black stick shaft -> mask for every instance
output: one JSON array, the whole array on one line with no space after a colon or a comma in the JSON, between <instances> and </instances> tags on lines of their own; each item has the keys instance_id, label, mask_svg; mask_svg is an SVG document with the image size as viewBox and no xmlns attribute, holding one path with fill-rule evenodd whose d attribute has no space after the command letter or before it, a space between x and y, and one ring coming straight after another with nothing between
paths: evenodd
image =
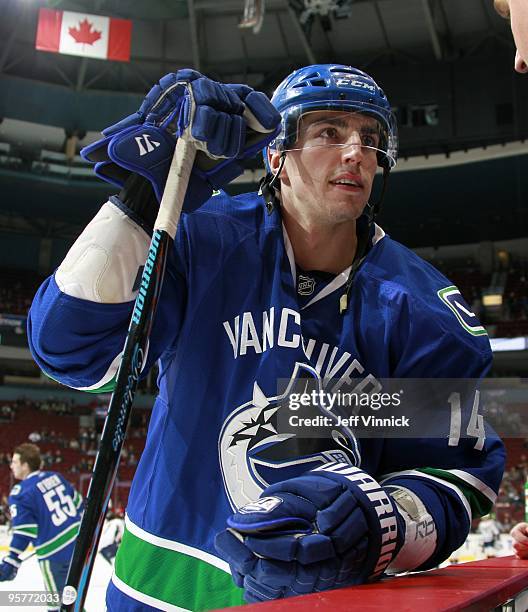
<instances>
[{"instance_id":1,"label":"black stick shaft","mask_svg":"<svg viewBox=\"0 0 528 612\"><path fill-rule=\"evenodd\" d=\"M112 395L88 492L87 501L63 593L61 612L82 612L109 500L119 464L120 455L128 424L131 409L140 374L145 361L148 342L163 282L168 252L173 243L196 154L194 142L184 134L178 138L170 167L141 281L141 285L134 306L121 361L117 375L115 390ZM188 98L193 108L194 101L188 84Z\"/></svg>"},{"instance_id":2,"label":"black stick shaft","mask_svg":"<svg viewBox=\"0 0 528 612\"><path fill-rule=\"evenodd\" d=\"M143 272L139 294L136 299L121 362L117 376L115 389L112 395L88 492L87 501L69 570L61 610L65 612L82 612L86 596L109 500L119 464L120 455L139 378L145 360L147 345L162 287L168 251L173 242L169 234L162 230L155 230L150 244L148 257Z\"/></svg>"}]
</instances>

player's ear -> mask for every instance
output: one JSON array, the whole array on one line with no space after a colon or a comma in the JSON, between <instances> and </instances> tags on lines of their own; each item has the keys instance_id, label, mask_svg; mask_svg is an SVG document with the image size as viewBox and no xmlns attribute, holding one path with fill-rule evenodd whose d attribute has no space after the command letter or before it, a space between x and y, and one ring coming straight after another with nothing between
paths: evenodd
<instances>
[{"instance_id":1,"label":"player's ear","mask_svg":"<svg viewBox=\"0 0 528 612\"><path fill-rule=\"evenodd\" d=\"M272 174L275 175L278 171L281 164L281 153L273 149L267 148L267 157L269 166ZM283 165L283 167L279 178L287 178L287 173Z\"/></svg>"}]
</instances>

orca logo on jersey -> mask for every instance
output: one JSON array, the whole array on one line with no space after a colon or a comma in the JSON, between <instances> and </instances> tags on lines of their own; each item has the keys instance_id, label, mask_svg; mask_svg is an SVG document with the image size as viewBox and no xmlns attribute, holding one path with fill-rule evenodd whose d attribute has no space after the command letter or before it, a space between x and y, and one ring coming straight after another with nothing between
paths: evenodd
<instances>
[{"instance_id":1,"label":"orca logo on jersey","mask_svg":"<svg viewBox=\"0 0 528 612\"><path fill-rule=\"evenodd\" d=\"M461 326L469 333L475 336L486 335L487 331L479 322L475 314L470 309L457 287L453 285L442 289L437 292L439 297L449 308L455 315Z\"/></svg>"},{"instance_id":2,"label":"orca logo on jersey","mask_svg":"<svg viewBox=\"0 0 528 612\"><path fill-rule=\"evenodd\" d=\"M299 475L309 470L335 461L353 465L360 465L359 450L355 436L349 428L336 427L331 437L301 437L289 432L284 434L279 431L278 415L280 411L289 411L288 400L291 394L305 392L309 385L317 391L323 390L321 377L313 367L304 363L297 363L284 392L274 397L267 397L255 381L253 388L253 396L251 400L235 409L225 420L219 436L219 458L226 494L233 509L237 509L256 500L268 485Z\"/></svg>"}]
</instances>

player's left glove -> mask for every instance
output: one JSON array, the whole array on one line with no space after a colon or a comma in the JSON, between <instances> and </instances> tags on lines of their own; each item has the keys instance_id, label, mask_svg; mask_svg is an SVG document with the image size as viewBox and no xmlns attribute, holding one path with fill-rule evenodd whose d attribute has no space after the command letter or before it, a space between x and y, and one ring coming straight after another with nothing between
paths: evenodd
<instances>
[{"instance_id":1,"label":"player's left glove","mask_svg":"<svg viewBox=\"0 0 528 612\"><path fill-rule=\"evenodd\" d=\"M84 148L80 153L86 160L95 163L95 173L105 180L122 187L130 173L138 174L151 181L157 200L161 199L177 138L186 130L198 151L189 184L192 197L186 199L183 210L190 211L209 198L214 188L221 188L243 172L242 159L253 156L272 140L278 131L281 117L264 94L244 85L218 83L193 70L185 69L165 76L149 92L138 111L103 130L104 138Z\"/></svg>"},{"instance_id":2,"label":"player's left glove","mask_svg":"<svg viewBox=\"0 0 528 612\"><path fill-rule=\"evenodd\" d=\"M17 556L11 555L5 557L0 565L0 581L8 581L13 580L16 576L21 563Z\"/></svg>"},{"instance_id":3,"label":"player's left glove","mask_svg":"<svg viewBox=\"0 0 528 612\"><path fill-rule=\"evenodd\" d=\"M230 565L235 583L246 590L244 596L247 602L263 601L359 584L379 578L398 552L405 538L405 523L396 505L385 490L370 476L358 468L342 463L329 463L302 476L274 484L264 490L259 500L244 506L228 519L228 529L218 534L215 543L217 549Z\"/></svg>"}]
</instances>

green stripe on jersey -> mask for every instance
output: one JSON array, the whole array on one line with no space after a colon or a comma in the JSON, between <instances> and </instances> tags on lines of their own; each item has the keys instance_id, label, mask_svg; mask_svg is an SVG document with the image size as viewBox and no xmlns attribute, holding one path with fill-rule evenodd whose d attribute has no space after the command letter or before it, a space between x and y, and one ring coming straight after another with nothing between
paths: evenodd
<instances>
[{"instance_id":1,"label":"green stripe on jersey","mask_svg":"<svg viewBox=\"0 0 528 612\"><path fill-rule=\"evenodd\" d=\"M92 389L83 389L84 392L91 393L109 393L114 391L116 383L117 373L112 379L100 387Z\"/></svg>"},{"instance_id":2,"label":"green stripe on jersey","mask_svg":"<svg viewBox=\"0 0 528 612\"><path fill-rule=\"evenodd\" d=\"M73 502L77 510L82 503L82 497L76 490L75 492Z\"/></svg>"},{"instance_id":3,"label":"green stripe on jersey","mask_svg":"<svg viewBox=\"0 0 528 612\"><path fill-rule=\"evenodd\" d=\"M13 527L13 533L15 534L26 535L35 538L38 533L38 527L30 525L21 525Z\"/></svg>"},{"instance_id":4,"label":"green stripe on jersey","mask_svg":"<svg viewBox=\"0 0 528 612\"><path fill-rule=\"evenodd\" d=\"M125 529L115 562L115 572L118 578L132 588L151 597L182 608L195 611L208 610L244 604L243 591L235 586L230 575L224 571L200 559L144 541Z\"/></svg>"},{"instance_id":5,"label":"green stripe on jersey","mask_svg":"<svg viewBox=\"0 0 528 612\"><path fill-rule=\"evenodd\" d=\"M53 574L50 570L50 565L49 561L41 561L39 564L41 569L41 573L42 573L46 589L50 592L56 592L57 590L55 582L53 578Z\"/></svg>"},{"instance_id":6,"label":"green stripe on jersey","mask_svg":"<svg viewBox=\"0 0 528 612\"><path fill-rule=\"evenodd\" d=\"M481 492L462 479L448 471L434 468L422 468L417 470L444 480L452 484L459 488L470 504L473 519L484 516L490 512L493 506L492 501Z\"/></svg>"},{"instance_id":7,"label":"green stripe on jersey","mask_svg":"<svg viewBox=\"0 0 528 612\"><path fill-rule=\"evenodd\" d=\"M60 534L52 539L36 547L36 551L39 558L44 558L53 554L63 548L76 538L80 525L79 521Z\"/></svg>"},{"instance_id":8,"label":"green stripe on jersey","mask_svg":"<svg viewBox=\"0 0 528 612\"><path fill-rule=\"evenodd\" d=\"M85 392L90 393L102 393L113 392L116 384L117 376L117 371L112 379L103 385L99 387L90 389L81 389ZM54 378L49 374L45 371L41 369L45 376L46 376L53 381L62 384L59 380Z\"/></svg>"}]
</instances>

